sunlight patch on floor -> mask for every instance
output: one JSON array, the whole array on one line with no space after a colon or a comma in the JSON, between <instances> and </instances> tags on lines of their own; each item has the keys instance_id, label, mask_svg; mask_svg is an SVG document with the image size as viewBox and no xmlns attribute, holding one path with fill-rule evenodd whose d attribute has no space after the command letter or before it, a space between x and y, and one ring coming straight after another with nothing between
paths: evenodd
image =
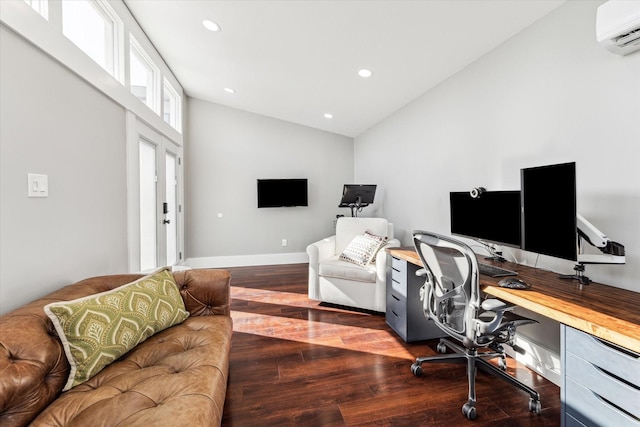
<instances>
[{"instance_id":1,"label":"sunlight patch on floor","mask_svg":"<svg viewBox=\"0 0 640 427\"><path fill-rule=\"evenodd\" d=\"M248 288L233 286L231 288L231 295L232 299L271 304L277 304L285 306L301 307L312 308L320 310L334 310L332 309L319 306L317 301L310 300L305 294L268 290L262 289ZM353 312L355 315L360 313Z\"/></svg>"},{"instance_id":2,"label":"sunlight patch on floor","mask_svg":"<svg viewBox=\"0 0 640 427\"><path fill-rule=\"evenodd\" d=\"M381 331L362 327L349 325L346 318L344 324L323 321L321 314L314 316L313 312L309 312L309 319L297 318L285 315L261 314L253 312L244 312L240 310L231 310L231 316L234 322L234 332L253 334L268 337L337 348L354 351L366 352L383 356L402 358L412 360L416 357L407 351L393 332L388 331L385 338L380 339ZM308 308L323 311L337 311L327 307L319 307L317 302L309 300L304 294L245 288L232 287L231 292L232 298L236 300L267 304ZM356 316L365 314L355 312L344 312ZM276 337L275 330L280 331Z\"/></svg>"},{"instance_id":3,"label":"sunlight patch on floor","mask_svg":"<svg viewBox=\"0 0 640 427\"><path fill-rule=\"evenodd\" d=\"M262 336L288 340L355 351L363 351L384 356L402 358L412 360L416 357L410 353L389 332L389 339L363 344L362 340L356 339L360 336L368 334L371 330L364 328L303 319L297 319L278 316L241 312L232 310L231 315L234 322L234 332L253 334ZM286 336L274 334L276 329L280 331L286 330Z\"/></svg>"}]
</instances>

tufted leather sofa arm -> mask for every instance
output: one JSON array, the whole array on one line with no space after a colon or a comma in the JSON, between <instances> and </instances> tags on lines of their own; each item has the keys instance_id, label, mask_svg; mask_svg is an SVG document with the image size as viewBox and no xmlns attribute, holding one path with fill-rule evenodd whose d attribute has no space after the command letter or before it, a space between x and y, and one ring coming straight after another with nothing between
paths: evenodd
<instances>
[{"instance_id":1,"label":"tufted leather sofa arm","mask_svg":"<svg viewBox=\"0 0 640 427\"><path fill-rule=\"evenodd\" d=\"M141 275L118 275L95 277L67 286L0 317L0 426L25 426L43 412L33 425L100 425L93 416L106 417L102 425L116 425L113 417L126 415L122 425L149 425L150 417L162 415L160 409L169 410L176 416L187 416L206 417L209 422L221 419L224 399L231 336L230 299L230 273L224 270L188 270L173 273L190 316L183 324L172 327L146 340L121 359L87 382L61 395L61 391L68 377L69 367L62 345L43 309L44 305L52 302L69 300L110 290L138 279ZM187 395L194 395L196 401L201 401L201 411L180 408ZM211 387L203 389L199 382L188 380L194 376L207 375ZM88 405L102 410L78 411ZM120 396L121 401L104 398L112 394ZM172 400L172 405L162 405L167 400Z\"/></svg>"},{"instance_id":2,"label":"tufted leather sofa arm","mask_svg":"<svg viewBox=\"0 0 640 427\"><path fill-rule=\"evenodd\" d=\"M187 270L174 273L174 277L179 288L186 308L190 313L191 316L216 315L230 315L230 276L229 272L225 270L207 269L199 270Z\"/></svg>"}]
</instances>

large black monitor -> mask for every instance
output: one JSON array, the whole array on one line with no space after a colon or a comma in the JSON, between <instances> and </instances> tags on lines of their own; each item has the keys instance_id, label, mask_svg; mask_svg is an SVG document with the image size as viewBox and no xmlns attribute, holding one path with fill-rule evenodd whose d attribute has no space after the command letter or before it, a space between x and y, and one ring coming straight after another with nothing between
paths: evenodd
<instances>
[{"instance_id":1,"label":"large black monitor","mask_svg":"<svg viewBox=\"0 0 640 427\"><path fill-rule=\"evenodd\" d=\"M344 184L342 196L339 207L351 207L352 205L356 205L360 207L368 206L369 204L373 203L377 186L375 185L353 184Z\"/></svg>"},{"instance_id":2,"label":"large black monitor","mask_svg":"<svg viewBox=\"0 0 640 427\"><path fill-rule=\"evenodd\" d=\"M522 249L536 253L564 259L576 261L578 252L577 239L576 194L576 171L575 162L521 169L522 217Z\"/></svg>"},{"instance_id":3,"label":"large black monitor","mask_svg":"<svg viewBox=\"0 0 640 427\"><path fill-rule=\"evenodd\" d=\"M452 234L470 238L519 248L521 243L520 214L521 210L520 203L520 191L485 191L475 198L471 196L469 192L450 192L450 207L451 229Z\"/></svg>"},{"instance_id":4,"label":"large black monitor","mask_svg":"<svg viewBox=\"0 0 640 427\"><path fill-rule=\"evenodd\" d=\"M284 207L303 206L308 206L307 179L257 179L257 200L258 208Z\"/></svg>"}]
</instances>

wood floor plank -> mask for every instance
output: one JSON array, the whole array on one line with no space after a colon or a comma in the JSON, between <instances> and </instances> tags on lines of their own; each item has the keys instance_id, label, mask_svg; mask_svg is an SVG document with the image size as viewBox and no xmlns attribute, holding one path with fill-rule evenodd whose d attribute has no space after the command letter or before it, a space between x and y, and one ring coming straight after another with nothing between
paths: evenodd
<instances>
[{"instance_id":1,"label":"wood floor plank","mask_svg":"<svg viewBox=\"0 0 640 427\"><path fill-rule=\"evenodd\" d=\"M534 387L541 393L543 409L539 416L528 412L528 394L480 371L477 376L478 418L472 422L465 418L460 409L467 398L466 366L453 364L425 364L423 377L413 377L410 367L416 357L435 354L436 340L405 344L387 325L383 315L358 312L320 304L307 298L308 265L304 264L229 268L232 276L232 315L234 322L229 379L222 426L446 426L560 426L560 400L558 387L513 360L508 360L508 370Z\"/></svg>"}]
</instances>

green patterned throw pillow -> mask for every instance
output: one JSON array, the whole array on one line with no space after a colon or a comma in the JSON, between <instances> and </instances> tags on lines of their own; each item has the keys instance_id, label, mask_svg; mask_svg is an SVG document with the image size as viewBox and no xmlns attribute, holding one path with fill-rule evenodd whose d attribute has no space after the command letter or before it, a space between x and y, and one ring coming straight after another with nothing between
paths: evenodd
<instances>
[{"instance_id":1,"label":"green patterned throw pillow","mask_svg":"<svg viewBox=\"0 0 640 427\"><path fill-rule=\"evenodd\" d=\"M52 303L45 306L44 310L52 321L62 343L71 368L69 378L63 390L67 390L90 379L105 367L154 334L182 322L189 316L170 269L165 267L147 276L112 290L70 301Z\"/></svg>"}]
</instances>

